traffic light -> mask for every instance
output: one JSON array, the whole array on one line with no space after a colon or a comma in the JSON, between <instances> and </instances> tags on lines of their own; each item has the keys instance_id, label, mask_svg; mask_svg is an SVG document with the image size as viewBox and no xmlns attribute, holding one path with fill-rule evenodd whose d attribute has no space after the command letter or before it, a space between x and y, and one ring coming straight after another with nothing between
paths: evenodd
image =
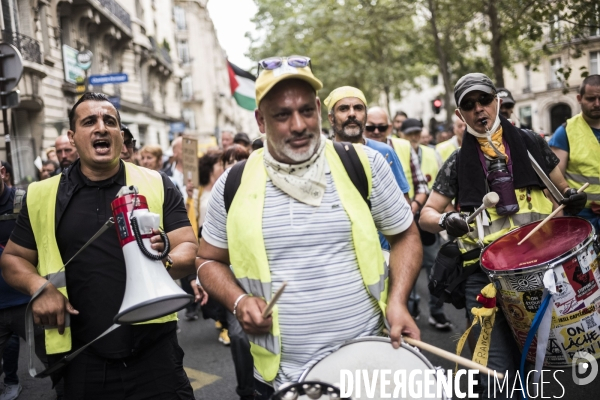
<instances>
[{"instance_id":1,"label":"traffic light","mask_svg":"<svg viewBox=\"0 0 600 400\"><path fill-rule=\"evenodd\" d=\"M435 114L439 114L441 110L442 106L442 100L438 98L437 98L432 101L432 109L434 113Z\"/></svg>"}]
</instances>

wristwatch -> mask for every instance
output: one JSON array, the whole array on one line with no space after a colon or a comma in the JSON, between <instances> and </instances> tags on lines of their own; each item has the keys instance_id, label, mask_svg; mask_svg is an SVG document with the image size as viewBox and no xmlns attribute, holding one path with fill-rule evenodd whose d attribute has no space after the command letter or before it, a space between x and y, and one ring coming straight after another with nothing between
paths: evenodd
<instances>
[{"instance_id":1,"label":"wristwatch","mask_svg":"<svg viewBox=\"0 0 600 400\"><path fill-rule=\"evenodd\" d=\"M165 265L166 270L168 271L172 268L173 264L173 261L169 254L168 256L167 254Z\"/></svg>"}]
</instances>

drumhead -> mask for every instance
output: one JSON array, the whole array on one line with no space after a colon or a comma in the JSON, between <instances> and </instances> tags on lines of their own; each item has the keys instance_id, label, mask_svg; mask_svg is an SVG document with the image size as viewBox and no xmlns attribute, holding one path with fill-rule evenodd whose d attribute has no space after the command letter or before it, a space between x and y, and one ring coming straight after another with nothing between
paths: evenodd
<instances>
[{"instance_id":1,"label":"drumhead","mask_svg":"<svg viewBox=\"0 0 600 400\"><path fill-rule=\"evenodd\" d=\"M344 345L337 351L327 356L302 374L299 381L318 381L327 382L339 387L341 370L349 370L353 374L358 370L368 370L370 374L375 370L391 370L393 376L395 371L402 370L406 371L407 378L412 370L434 370L432 364L421 353L403 342L399 349L393 349L389 338L379 337L366 337L353 340ZM380 394L378 387L375 393ZM392 384L390 392L394 389Z\"/></svg>"},{"instance_id":2,"label":"drumhead","mask_svg":"<svg viewBox=\"0 0 600 400\"><path fill-rule=\"evenodd\" d=\"M517 243L542 221L537 221L523 226L512 231L501 237L486 247L481 256L481 266L490 271L511 271L547 263L572 250L582 243L591 235L593 228L591 224L583 218L575 217L558 217L550 220L538 231L520 246Z\"/></svg>"}]
</instances>

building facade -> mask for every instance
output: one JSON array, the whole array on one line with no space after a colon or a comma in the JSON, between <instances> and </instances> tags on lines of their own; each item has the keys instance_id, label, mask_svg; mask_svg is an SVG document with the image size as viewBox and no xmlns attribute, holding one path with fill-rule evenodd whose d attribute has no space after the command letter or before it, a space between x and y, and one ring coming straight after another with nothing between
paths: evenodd
<instances>
[{"instance_id":1,"label":"building facade","mask_svg":"<svg viewBox=\"0 0 600 400\"><path fill-rule=\"evenodd\" d=\"M1 0L2 41L14 45L22 54L24 70L17 88L20 92L19 106L8 110L8 117L15 181L22 184L38 179L34 160L48 147L54 145L55 138L69 130L68 111L86 89L107 94L120 111L122 122L130 128L139 145L158 144L166 150L173 138L180 134L212 138L227 124L239 130L250 129L252 123L251 114L239 108L231 96L225 54L217 40L214 27L206 9L206 0L189 1L167 0ZM91 66L85 71L77 61L77 54L92 52ZM121 83L98 82L97 77L109 75ZM3 142L0 146L0 158L7 159Z\"/></svg>"}]
</instances>

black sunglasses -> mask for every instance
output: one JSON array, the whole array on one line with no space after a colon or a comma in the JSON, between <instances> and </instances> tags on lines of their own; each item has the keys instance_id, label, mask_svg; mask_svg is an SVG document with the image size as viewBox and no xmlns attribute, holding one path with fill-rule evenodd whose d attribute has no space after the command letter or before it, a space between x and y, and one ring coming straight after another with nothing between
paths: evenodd
<instances>
[{"instance_id":1,"label":"black sunglasses","mask_svg":"<svg viewBox=\"0 0 600 400\"><path fill-rule=\"evenodd\" d=\"M366 125L365 128L368 132L375 132L376 128L377 130L378 128L379 132L386 132L389 127L389 125Z\"/></svg>"},{"instance_id":2,"label":"black sunglasses","mask_svg":"<svg viewBox=\"0 0 600 400\"><path fill-rule=\"evenodd\" d=\"M125 147L130 148L135 148L136 144L136 140L132 139L134 140L125 140L124 143Z\"/></svg>"},{"instance_id":3,"label":"black sunglasses","mask_svg":"<svg viewBox=\"0 0 600 400\"><path fill-rule=\"evenodd\" d=\"M296 55L293 55L288 57L271 57L263 59L258 62L258 73L260 73L261 68L265 70L273 70L278 68L282 66L285 60L289 66L297 68L303 68L308 66L312 70L311 61L309 57Z\"/></svg>"},{"instance_id":4,"label":"black sunglasses","mask_svg":"<svg viewBox=\"0 0 600 400\"><path fill-rule=\"evenodd\" d=\"M486 106L492 103L496 97L494 94L482 93L478 99L471 99L461 102L460 108L465 111L472 111L475 107L476 103L478 103L482 106Z\"/></svg>"}]
</instances>

